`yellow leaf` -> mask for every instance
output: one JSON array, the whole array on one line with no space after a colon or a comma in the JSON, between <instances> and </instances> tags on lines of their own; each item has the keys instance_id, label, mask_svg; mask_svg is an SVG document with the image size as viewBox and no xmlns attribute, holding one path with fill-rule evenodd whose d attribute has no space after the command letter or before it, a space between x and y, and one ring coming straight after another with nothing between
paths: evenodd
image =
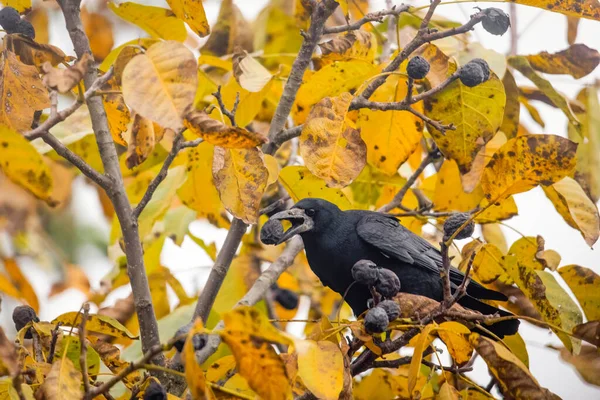
<instances>
[{"instance_id":1,"label":"yellow leaf","mask_svg":"<svg viewBox=\"0 0 600 400\"><path fill-rule=\"evenodd\" d=\"M99 70L106 72L110 66L114 66L114 75L119 85L121 84L121 78L123 70L130 59L146 50L152 45L160 41L160 39L154 38L140 38L131 40L119 46L112 50L99 66Z\"/></svg>"},{"instance_id":2,"label":"yellow leaf","mask_svg":"<svg viewBox=\"0 0 600 400\"><path fill-rule=\"evenodd\" d=\"M26 12L30 11L32 6L31 0L2 0L2 2L3 6L15 8L20 14L24 14Z\"/></svg>"},{"instance_id":3,"label":"yellow leaf","mask_svg":"<svg viewBox=\"0 0 600 400\"><path fill-rule=\"evenodd\" d=\"M600 114L600 105L598 101L597 88L588 87L581 90L577 96L577 100L585 106L586 112L576 114L582 123L581 134L569 125L568 134L570 139L578 143L577 156L577 164L574 177L580 184L584 190L595 204L600 198L600 174L596 172L600 170L600 121L597 119Z\"/></svg>"},{"instance_id":4,"label":"yellow leaf","mask_svg":"<svg viewBox=\"0 0 600 400\"><path fill-rule=\"evenodd\" d=\"M168 5L176 16L188 24L193 31L201 37L207 36L210 32L210 27L206 18L205 11L201 0L167 0Z\"/></svg>"},{"instance_id":5,"label":"yellow leaf","mask_svg":"<svg viewBox=\"0 0 600 400\"><path fill-rule=\"evenodd\" d=\"M600 62L600 53L597 51L588 47L584 44L575 44L562 51L551 54L545 51L535 55L526 56L532 68L538 71L549 74L568 74L572 76L576 79L582 78L590 73L597 67Z\"/></svg>"},{"instance_id":6,"label":"yellow leaf","mask_svg":"<svg viewBox=\"0 0 600 400\"><path fill-rule=\"evenodd\" d=\"M364 167L366 160L366 147L352 121L348 117L348 108L353 98L349 93L342 93L340 97L323 99L311 110L300 136L300 153L304 160L308 169L316 176L323 179L329 187L344 187L350 184L353 179L357 177Z\"/></svg>"},{"instance_id":7,"label":"yellow leaf","mask_svg":"<svg viewBox=\"0 0 600 400\"><path fill-rule=\"evenodd\" d=\"M444 124L452 124L457 128L453 130L448 130L443 134L431 127L431 134L445 156L455 160L463 174L470 170L477 153L485 144L490 141L502 122L506 97L503 85L496 75L492 72L489 80L475 87L470 88L462 84L459 79L455 81L442 91L427 99L424 106L427 116Z\"/></svg>"},{"instance_id":8,"label":"yellow leaf","mask_svg":"<svg viewBox=\"0 0 600 400\"><path fill-rule=\"evenodd\" d=\"M349 13L348 0L335 0L340 6L340 8L345 16L348 17L349 15Z\"/></svg>"},{"instance_id":9,"label":"yellow leaf","mask_svg":"<svg viewBox=\"0 0 600 400\"><path fill-rule=\"evenodd\" d=\"M540 184L549 185L560 180L571 173L575 166L575 155L577 144L567 139L553 135L523 135L510 140L497 151L484 169L481 184L487 199L491 202L498 202L513 194L526 191Z\"/></svg>"},{"instance_id":10,"label":"yellow leaf","mask_svg":"<svg viewBox=\"0 0 600 400\"><path fill-rule=\"evenodd\" d=\"M231 349L236 360L239 373L247 380L250 387L255 391L258 396L267 400L276 399L292 399L292 391L285 367L282 360L277 354L271 344L273 342L291 344L290 340L274 328L266 318L256 310L249 307L243 307L227 313L223 316L226 327L220 333L223 340Z\"/></svg>"},{"instance_id":11,"label":"yellow leaf","mask_svg":"<svg viewBox=\"0 0 600 400\"><path fill-rule=\"evenodd\" d=\"M128 367L129 363L122 360L120 356L120 351L118 347L99 338L91 335L87 338L91 341L91 345L98 354L104 364L115 374L117 374ZM134 371L124 377L123 383L130 389L135 384L141 383L142 379L142 374L138 371Z\"/></svg>"},{"instance_id":12,"label":"yellow leaf","mask_svg":"<svg viewBox=\"0 0 600 400\"><path fill-rule=\"evenodd\" d=\"M473 346L482 357L488 366L489 370L498 382L505 396L517 399L547 399L552 398L553 394L546 389L540 386L536 379L533 377L528 369L518 358L502 345L478 334L474 333L470 335L470 341Z\"/></svg>"},{"instance_id":13,"label":"yellow leaf","mask_svg":"<svg viewBox=\"0 0 600 400\"><path fill-rule=\"evenodd\" d=\"M268 170L265 165L262 153L258 148L240 149L227 149L220 147L215 147L213 161L213 178L221 200L226 209L236 217L249 224L257 222L261 199L267 185L268 175Z\"/></svg>"},{"instance_id":14,"label":"yellow leaf","mask_svg":"<svg viewBox=\"0 0 600 400\"><path fill-rule=\"evenodd\" d=\"M359 30L347 32L341 35L324 43L319 44L322 54L319 60L321 65L326 65L336 61L346 61L355 59L373 62L377 51L377 41L375 35L366 31Z\"/></svg>"},{"instance_id":15,"label":"yellow leaf","mask_svg":"<svg viewBox=\"0 0 600 400\"><path fill-rule=\"evenodd\" d=\"M511 139L517 135L520 116L519 91L515 80L511 72L507 70L502 80L506 95L506 102L503 119L500 129L506 136L506 138Z\"/></svg>"},{"instance_id":16,"label":"yellow leaf","mask_svg":"<svg viewBox=\"0 0 600 400\"><path fill-rule=\"evenodd\" d=\"M507 140L506 135L502 132L498 132L484 147L480 149L475 158L471 169L469 172L460 176L464 192L471 193L479 184L484 167L486 166L491 159L493 155L501 146L505 144Z\"/></svg>"},{"instance_id":17,"label":"yellow leaf","mask_svg":"<svg viewBox=\"0 0 600 400\"><path fill-rule=\"evenodd\" d=\"M306 388L318 398L328 400L337 400L343 387L344 381L344 361L343 356L337 344L327 341L295 340L294 347L298 357L298 374Z\"/></svg>"},{"instance_id":18,"label":"yellow leaf","mask_svg":"<svg viewBox=\"0 0 600 400\"><path fill-rule=\"evenodd\" d=\"M545 194L552 202L558 212L571 227L578 229L591 248L597 240L600 234L600 218L597 207L587 195L577 181L569 177L565 177L551 186L543 187Z\"/></svg>"},{"instance_id":19,"label":"yellow leaf","mask_svg":"<svg viewBox=\"0 0 600 400\"><path fill-rule=\"evenodd\" d=\"M487 243L494 245L503 253L506 253L508 249L506 239L499 224L484 224L481 226L483 237Z\"/></svg>"},{"instance_id":20,"label":"yellow leaf","mask_svg":"<svg viewBox=\"0 0 600 400\"><path fill-rule=\"evenodd\" d=\"M239 102L236 113L236 124L239 126L245 126L252 122L257 115L261 111L262 104L271 90L275 82L271 79L259 92L251 92L241 87L233 75L226 84L222 87L221 92L223 99L223 103L231 110L239 92ZM212 114L217 114L216 109ZM216 105L216 100L212 103Z\"/></svg>"},{"instance_id":21,"label":"yellow leaf","mask_svg":"<svg viewBox=\"0 0 600 400\"><path fill-rule=\"evenodd\" d=\"M503 258L503 254L494 244L484 244L476 250L477 252L473 261L473 271L478 281L484 284L489 284L499 280L499 281L507 284L511 284L512 280L506 273L502 264ZM466 259L470 249L468 246L473 247L477 242L473 242L463 248L463 259Z\"/></svg>"},{"instance_id":22,"label":"yellow leaf","mask_svg":"<svg viewBox=\"0 0 600 400\"><path fill-rule=\"evenodd\" d=\"M4 125L0 125L0 169L10 180L29 191L37 197L41 199L48 199L52 192L53 184L51 173L47 165L40 154L36 150L28 140L18 133Z\"/></svg>"},{"instance_id":23,"label":"yellow leaf","mask_svg":"<svg viewBox=\"0 0 600 400\"><path fill-rule=\"evenodd\" d=\"M23 133L30 130L35 112L49 107L50 103L47 91L39 76L37 68L25 64L18 60L13 52L9 51L4 51L0 56L0 73L2 78L0 84L0 103L3 105L0 108L0 123L17 131Z\"/></svg>"},{"instance_id":24,"label":"yellow leaf","mask_svg":"<svg viewBox=\"0 0 600 400\"><path fill-rule=\"evenodd\" d=\"M518 261L516 257L507 255L504 259L504 268L517 285L532 303L536 309L542 316L543 320L552 324L569 332L577 325L582 323L582 316L576 304L558 283L552 274L544 271L536 270ZM570 351L577 352L580 346L580 340L573 338L559 330L552 329Z\"/></svg>"},{"instance_id":25,"label":"yellow leaf","mask_svg":"<svg viewBox=\"0 0 600 400\"><path fill-rule=\"evenodd\" d=\"M165 132L165 130L155 123L150 120L145 118L138 114L136 114L133 122L127 153L126 164L129 169L131 169L143 163L151 152L153 151L155 146L162 138Z\"/></svg>"},{"instance_id":26,"label":"yellow leaf","mask_svg":"<svg viewBox=\"0 0 600 400\"><path fill-rule=\"evenodd\" d=\"M508 254L516 257L519 262L534 270L543 270L545 267L541 260L537 259L536 254L545 250L544 249L545 241L539 234L537 237L526 236L520 238L513 243L509 249Z\"/></svg>"},{"instance_id":27,"label":"yellow leaf","mask_svg":"<svg viewBox=\"0 0 600 400\"><path fill-rule=\"evenodd\" d=\"M505 336L502 340L504 344L506 344L512 353L519 358L519 360L523 362L523 364L529 368L529 356L527 350L526 345L521 335L517 333L517 334Z\"/></svg>"},{"instance_id":28,"label":"yellow leaf","mask_svg":"<svg viewBox=\"0 0 600 400\"><path fill-rule=\"evenodd\" d=\"M245 394L250 398L255 398L256 394L250 389L247 382L239 373L231 374L236 371L236 361L233 355L228 355L216 360L206 371L206 379L212 382L216 382L223 380L227 377L226 382L223 386L228 389L231 389L241 395Z\"/></svg>"},{"instance_id":29,"label":"yellow leaf","mask_svg":"<svg viewBox=\"0 0 600 400\"><path fill-rule=\"evenodd\" d=\"M406 183L406 179L397 174L390 176L381 172L374 167L367 165L349 187L344 189L344 193L352 199L353 208L360 208L373 210L378 208L388 200L385 196L387 192L397 193Z\"/></svg>"},{"instance_id":30,"label":"yellow leaf","mask_svg":"<svg viewBox=\"0 0 600 400\"><path fill-rule=\"evenodd\" d=\"M276 158L268 154L265 154L264 157L265 164L268 170L269 174L267 185L268 186L278 181L280 169L280 166Z\"/></svg>"},{"instance_id":31,"label":"yellow leaf","mask_svg":"<svg viewBox=\"0 0 600 400\"><path fill-rule=\"evenodd\" d=\"M300 36L296 18L286 11L292 11L290 7L283 6L277 2L270 2L270 4L261 11L254 22L254 26L262 28L255 30L255 45L257 50L262 49L265 55L278 55L288 53L298 53L304 39ZM268 68L273 69L277 68L281 64L291 65L295 58L295 54L291 57L284 57L280 56L264 58L263 64Z\"/></svg>"},{"instance_id":32,"label":"yellow leaf","mask_svg":"<svg viewBox=\"0 0 600 400\"><path fill-rule=\"evenodd\" d=\"M4 259L4 268L9 276L14 285L18 290L20 294L20 298L24 299L30 307L31 306L38 314L39 310L39 304L37 296L33 288L21 271L21 270L15 259Z\"/></svg>"},{"instance_id":33,"label":"yellow leaf","mask_svg":"<svg viewBox=\"0 0 600 400\"><path fill-rule=\"evenodd\" d=\"M416 149L422 137L423 125L421 119L406 111L375 111L367 109L360 109L358 124L361 131L361 135L367 146L367 159L369 163L389 175L395 174L402 163L404 163ZM400 102L406 97L407 91L406 79L394 75L388 77L385 83L377 89L370 99L374 101L387 102ZM420 102L412 107L422 113L422 103Z\"/></svg>"},{"instance_id":34,"label":"yellow leaf","mask_svg":"<svg viewBox=\"0 0 600 400\"><path fill-rule=\"evenodd\" d=\"M83 392L81 388L82 375L75 367L73 363L70 359L65 357L57 360L52 365L52 367L43 384L40 386L36 395L46 400L79 400L83 397Z\"/></svg>"},{"instance_id":35,"label":"yellow leaf","mask_svg":"<svg viewBox=\"0 0 600 400\"><path fill-rule=\"evenodd\" d=\"M318 197L329 201L335 204L343 210L347 210L353 208L351 203L341 190L328 187L325 181L313 175L306 167L300 166L287 166L280 171L279 179L295 202L307 197Z\"/></svg>"},{"instance_id":36,"label":"yellow leaf","mask_svg":"<svg viewBox=\"0 0 600 400\"><path fill-rule=\"evenodd\" d=\"M516 69L529 79L547 96L554 105L563 111L572 126L579 131L580 127L580 123L574 114L565 97L556 91L550 82L544 78L535 71L526 57L522 56L513 56L508 58L508 61L511 66Z\"/></svg>"},{"instance_id":37,"label":"yellow leaf","mask_svg":"<svg viewBox=\"0 0 600 400\"><path fill-rule=\"evenodd\" d=\"M246 52L237 51L233 56L232 65L234 77L242 88L250 92L260 92L271 79L272 77L271 73L250 55Z\"/></svg>"},{"instance_id":38,"label":"yellow leaf","mask_svg":"<svg viewBox=\"0 0 600 400\"><path fill-rule=\"evenodd\" d=\"M232 0L224 0L221 5L217 21L213 28L212 32L207 41L201 49L202 54L221 56L233 53L237 46L252 53L253 49L253 31L250 25L244 18L239 8L234 4Z\"/></svg>"},{"instance_id":39,"label":"yellow leaf","mask_svg":"<svg viewBox=\"0 0 600 400\"><path fill-rule=\"evenodd\" d=\"M461 398L458 391L455 387L451 385L447 382L444 382L436 398L436 400L458 400Z\"/></svg>"},{"instance_id":40,"label":"yellow leaf","mask_svg":"<svg viewBox=\"0 0 600 400\"><path fill-rule=\"evenodd\" d=\"M195 341L194 336L206 333L203 325L201 319L197 318L194 323L187 336L182 352L183 359L185 367L185 377L193 400L203 400L211 397L207 394L208 388L206 382L204 371L197 361L196 356L196 350L194 345Z\"/></svg>"},{"instance_id":41,"label":"yellow leaf","mask_svg":"<svg viewBox=\"0 0 600 400\"><path fill-rule=\"evenodd\" d=\"M217 313L222 314L229 312L234 307L241 297L245 295L259 275L258 273L260 266L257 258L249 254L241 254L235 257L225 277L222 288L217 295L213 308Z\"/></svg>"},{"instance_id":42,"label":"yellow leaf","mask_svg":"<svg viewBox=\"0 0 600 400\"><path fill-rule=\"evenodd\" d=\"M439 325L437 332L441 339L446 345L451 356L457 364L462 365L468 362L471 358L473 350L469 342L465 336L471 333L467 327L460 323L453 321L447 321Z\"/></svg>"},{"instance_id":43,"label":"yellow leaf","mask_svg":"<svg viewBox=\"0 0 600 400\"><path fill-rule=\"evenodd\" d=\"M102 96L104 108L106 112L109 129L114 142L122 146L128 146L122 135L126 131L131 118L128 107L126 106L123 95L120 93L113 93ZM112 77L103 87L102 90L119 90L119 87L116 82L116 77Z\"/></svg>"},{"instance_id":44,"label":"yellow leaf","mask_svg":"<svg viewBox=\"0 0 600 400\"><path fill-rule=\"evenodd\" d=\"M437 327L435 324L428 324L423 329L417 338L413 354L410 365L408 379L408 392L412 395L415 391L417 382L420 374L422 357L424 352L430 344L433 339L430 335Z\"/></svg>"},{"instance_id":45,"label":"yellow leaf","mask_svg":"<svg viewBox=\"0 0 600 400\"><path fill-rule=\"evenodd\" d=\"M97 13L91 13L87 11L87 8L83 7L81 10L81 17L85 32L88 37L93 56L96 62L100 62L106 58L111 51L114 44L113 32L112 27L112 22L105 15Z\"/></svg>"},{"instance_id":46,"label":"yellow leaf","mask_svg":"<svg viewBox=\"0 0 600 400\"><path fill-rule=\"evenodd\" d=\"M600 276L590 269L576 265L570 265L559 268L558 272L573 292L585 314L589 321L600 320L600 291L598 290L600 283Z\"/></svg>"},{"instance_id":47,"label":"yellow leaf","mask_svg":"<svg viewBox=\"0 0 600 400\"><path fill-rule=\"evenodd\" d=\"M427 80L433 88L446 80L449 67L449 57L438 47L430 43L422 46L414 52L412 53L413 57L418 55L426 59L430 65L430 70L426 77Z\"/></svg>"},{"instance_id":48,"label":"yellow leaf","mask_svg":"<svg viewBox=\"0 0 600 400\"><path fill-rule=\"evenodd\" d=\"M358 87L378 72L378 68L371 63L363 60L354 60L350 61L338 61L326 66L310 76L303 77L305 81L298 91L295 106L293 110L296 125L303 123L312 106L316 104L324 98L337 96L344 92L348 92Z\"/></svg>"},{"instance_id":49,"label":"yellow leaf","mask_svg":"<svg viewBox=\"0 0 600 400\"><path fill-rule=\"evenodd\" d=\"M142 116L157 123L163 127L177 130L183 127L182 120L182 115L193 102L197 83L196 60L191 51L182 44L174 41L166 41L153 44L145 54L137 55L128 63L123 72L123 94L127 104Z\"/></svg>"},{"instance_id":50,"label":"yellow leaf","mask_svg":"<svg viewBox=\"0 0 600 400\"><path fill-rule=\"evenodd\" d=\"M118 5L112 2L108 2L108 7L121 18L136 25L145 31L153 37L182 42L187 38L187 32L184 23L176 17L172 11L164 8L143 5L131 2L125 2Z\"/></svg>"},{"instance_id":51,"label":"yellow leaf","mask_svg":"<svg viewBox=\"0 0 600 400\"><path fill-rule=\"evenodd\" d=\"M267 138L258 133L253 132L237 127L232 127L210 117L205 112L194 109L185 115L184 123L187 128L193 133L211 144L225 148L250 148L255 147L267 142Z\"/></svg>"},{"instance_id":52,"label":"yellow leaf","mask_svg":"<svg viewBox=\"0 0 600 400\"><path fill-rule=\"evenodd\" d=\"M582 2L578 2L571 0L560 0L556 1L552 0L515 0L515 3L529 6L536 7L567 15L591 19L600 20L600 6L596 0L583 0Z\"/></svg>"},{"instance_id":53,"label":"yellow leaf","mask_svg":"<svg viewBox=\"0 0 600 400\"><path fill-rule=\"evenodd\" d=\"M211 170L214 150L214 146L206 142L202 142L198 147L186 149L180 153L179 157L186 161L187 179L182 186L178 189L177 194L184 204L198 213L198 218L205 218L213 224L219 227L229 227L229 221L224 217L225 211L219 197L219 194L215 186Z\"/></svg>"},{"instance_id":54,"label":"yellow leaf","mask_svg":"<svg viewBox=\"0 0 600 400\"><path fill-rule=\"evenodd\" d=\"M21 295L19 291L11 281L9 278L2 274L0 274L0 290L5 294L16 299L20 299Z\"/></svg>"},{"instance_id":55,"label":"yellow leaf","mask_svg":"<svg viewBox=\"0 0 600 400\"><path fill-rule=\"evenodd\" d=\"M134 335L123 325L113 318L104 315L90 314L86 324L86 329L91 332L99 333L115 337L137 339L139 336ZM81 322L81 315L77 312L67 312L59 316L52 321L52 324L61 323L62 326L67 326L78 327Z\"/></svg>"},{"instance_id":56,"label":"yellow leaf","mask_svg":"<svg viewBox=\"0 0 600 400\"><path fill-rule=\"evenodd\" d=\"M201 54L198 59L198 65L201 66L207 65L221 69L225 71L232 71L233 67L232 60L230 59L226 59L211 55Z\"/></svg>"}]
</instances>

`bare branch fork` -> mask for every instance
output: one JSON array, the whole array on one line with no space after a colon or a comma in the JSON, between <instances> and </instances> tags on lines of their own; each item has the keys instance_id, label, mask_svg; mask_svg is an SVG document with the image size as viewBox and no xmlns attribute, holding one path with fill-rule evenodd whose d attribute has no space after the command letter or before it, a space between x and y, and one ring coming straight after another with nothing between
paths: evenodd
<instances>
[{"instance_id":1,"label":"bare branch fork","mask_svg":"<svg viewBox=\"0 0 600 400\"><path fill-rule=\"evenodd\" d=\"M342 25L330 28L325 28L323 32L325 34L331 34L344 32L354 30L358 30L364 25L368 23L375 22L383 22L385 16L392 16L397 17L402 13L408 11L410 7L407 5L402 5L400 6L394 6L387 10L383 10L366 14L364 17L355 22L351 24L346 25Z\"/></svg>"}]
</instances>

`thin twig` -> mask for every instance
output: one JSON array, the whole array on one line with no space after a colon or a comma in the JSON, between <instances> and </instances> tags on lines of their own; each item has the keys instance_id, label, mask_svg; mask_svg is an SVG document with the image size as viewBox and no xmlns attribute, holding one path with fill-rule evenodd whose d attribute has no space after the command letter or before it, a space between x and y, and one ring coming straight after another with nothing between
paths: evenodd
<instances>
[{"instance_id":1,"label":"thin twig","mask_svg":"<svg viewBox=\"0 0 600 400\"><path fill-rule=\"evenodd\" d=\"M442 258L442 267L440 270L440 278L442 279L443 289L443 300L441 304L447 309L451 306L453 299L451 292L450 272L450 268L449 249L445 239L440 242L440 250Z\"/></svg>"},{"instance_id":2,"label":"thin twig","mask_svg":"<svg viewBox=\"0 0 600 400\"><path fill-rule=\"evenodd\" d=\"M58 322L55 327L51 332L51 340L48 355L47 362L48 364L52 364L54 357L56 349L56 346L60 331L59 329L62 323Z\"/></svg>"},{"instance_id":3,"label":"thin twig","mask_svg":"<svg viewBox=\"0 0 600 400\"><path fill-rule=\"evenodd\" d=\"M273 202L259 211L259 215L264 215L276 210L290 200L290 196L289 195L285 195L285 196Z\"/></svg>"},{"instance_id":4,"label":"thin twig","mask_svg":"<svg viewBox=\"0 0 600 400\"><path fill-rule=\"evenodd\" d=\"M84 385L84 397L88 396L91 389L88 373L87 360L86 326L87 320L89 316L89 310L90 308L89 303L85 303L83 307L82 319L78 329L80 344L80 355L79 360L83 383Z\"/></svg>"},{"instance_id":5,"label":"thin twig","mask_svg":"<svg viewBox=\"0 0 600 400\"><path fill-rule=\"evenodd\" d=\"M338 26L329 28L325 28L323 33L326 34L339 33L354 30L360 29L364 25L368 23L375 22L383 22L385 16L391 16L396 17L402 13L407 11L410 7L406 5L402 5L398 7L396 6L389 9L366 14L364 17L355 22L351 24Z\"/></svg>"},{"instance_id":6,"label":"thin twig","mask_svg":"<svg viewBox=\"0 0 600 400\"><path fill-rule=\"evenodd\" d=\"M32 346L34 351L35 361L38 362L44 362L44 359L42 349L41 339L38 333L35 329L31 328L30 331L32 335Z\"/></svg>"},{"instance_id":7,"label":"thin twig","mask_svg":"<svg viewBox=\"0 0 600 400\"><path fill-rule=\"evenodd\" d=\"M220 110L224 115L228 117L232 126L236 127L235 116L240 99L240 94L238 91L236 94L236 98L231 111L227 109L226 105L224 104L223 99L221 93L221 85L219 85L216 92L212 93L212 94L216 99L219 105Z\"/></svg>"},{"instance_id":8,"label":"thin twig","mask_svg":"<svg viewBox=\"0 0 600 400\"><path fill-rule=\"evenodd\" d=\"M460 285L457 289L452 300L451 305L456 303L466 294L467 288L471 280L470 274L476 253L477 252L473 251L470 256L468 261L463 280Z\"/></svg>"},{"instance_id":9,"label":"thin twig","mask_svg":"<svg viewBox=\"0 0 600 400\"><path fill-rule=\"evenodd\" d=\"M394 197L392 201L378 209L379 212L388 212L393 209L397 207L401 204L403 199L405 195L427 166L440 156L440 152L436 149L432 149L422 161L418 168L414 172L404 185Z\"/></svg>"}]
</instances>

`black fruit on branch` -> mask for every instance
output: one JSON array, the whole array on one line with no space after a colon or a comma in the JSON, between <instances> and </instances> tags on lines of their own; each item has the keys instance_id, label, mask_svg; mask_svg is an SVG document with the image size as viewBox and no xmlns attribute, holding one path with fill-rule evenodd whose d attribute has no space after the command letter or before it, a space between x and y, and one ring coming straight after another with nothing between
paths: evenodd
<instances>
[{"instance_id":1,"label":"black fruit on branch","mask_svg":"<svg viewBox=\"0 0 600 400\"><path fill-rule=\"evenodd\" d=\"M148 385L145 391L144 390L143 400L167 400L167 394L165 388L159 383L153 380Z\"/></svg>"},{"instance_id":2,"label":"black fruit on branch","mask_svg":"<svg viewBox=\"0 0 600 400\"><path fill-rule=\"evenodd\" d=\"M5 7L0 10L0 24L4 30L8 33L18 33L18 25L21 20L18 12L14 8L10 7Z\"/></svg>"},{"instance_id":3,"label":"black fruit on branch","mask_svg":"<svg viewBox=\"0 0 600 400\"><path fill-rule=\"evenodd\" d=\"M503 35L508 29L511 25L509 15L500 9L496 8L489 8L482 10L485 14L485 16L482 21L482 25L485 30L494 35Z\"/></svg>"},{"instance_id":4,"label":"black fruit on branch","mask_svg":"<svg viewBox=\"0 0 600 400\"><path fill-rule=\"evenodd\" d=\"M272 289L274 293L274 300L278 303L284 308L290 310L295 310L298 306L299 300L298 295L294 292L288 289L281 288L276 286Z\"/></svg>"},{"instance_id":5,"label":"black fruit on branch","mask_svg":"<svg viewBox=\"0 0 600 400\"><path fill-rule=\"evenodd\" d=\"M379 274L378 269L372 261L368 260L359 260L352 268L352 276L355 281L362 284L369 286L374 286L378 282L379 278Z\"/></svg>"},{"instance_id":6,"label":"black fruit on branch","mask_svg":"<svg viewBox=\"0 0 600 400\"><path fill-rule=\"evenodd\" d=\"M17 29L15 33L20 33L30 38L31 39L35 39L35 30L33 26L29 21L22 19L18 22L17 27Z\"/></svg>"},{"instance_id":7,"label":"black fruit on branch","mask_svg":"<svg viewBox=\"0 0 600 400\"><path fill-rule=\"evenodd\" d=\"M445 237L451 237L470 217L470 213L454 213L445 220L443 227ZM456 235L455 239L464 239L469 237L473 234L474 230L474 225L473 220L468 224Z\"/></svg>"},{"instance_id":8,"label":"black fruit on branch","mask_svg":"<svg viewBox=\"0 0 600 400\"><path fill-rule=\"evenodd\" d=\"M484 82L486 75L481 65L477 62L470 62L465 65L459 70L459 79L465 86L470 87L474 87Z\"/></svg>"},{"instance_id":9,"label":"black fruit on branch","mask_svg":"<svg viewBox=\"0 0 600 400\"><path fill-rule=\"evenodd\" d=\"M29 322L38 322L40 321L34 310L30 306L26 305L22 305L15 308L13 312L12 317L16 330L19 331L25 327ZM25 335L25 338L30 339L32 338L31 327Z\"/></svg>"},{"instance_id":10,"label":"black fruit on branch","mask_svg":"<svg viewBox=\"0 0 600 400\"><path fill-rule=\"evenodd\" d=\"M353 266L362 260L368 260L377 266L379 287L375 284L375 290L385 297L393 298L402 283L402 292L424 296L439 301L443 301L443 285L440 276L443 260L441 252L428 242L402 226L396 218L390 215L377 212L358 210L342 211L334 204L322 199L307 198L300 201L291 209L272 215L271 220L288 220L292 226L284 232L276 244L281 243L298 234L303 240L309 265L324 285L343 295L357 316L367 310L369 301L373 297L369 286L353 284L358 276L356 270L353 275ZM512 314L489 305L480 300L508 300L503 294L486 288L472 279L466 290L466 295L457 300L460 305L487 315L496 314L507 316ZM508 320L485 327L498 336L514 334L518 330L519 320ZM464 279L464 274L456 268L450 267L451 290L455 292Z\"/></svg>"},{"instance_id":11,"label":"black fruit on branch","mask_svg":"<svg viewBox=\"0 0 600 400\"><path fill-rule=\"evenodd\" d=\"M410 78L415 79L422 79L426 76L430 69L430 65L427 60L420 56L415 56L408 62L407 69L407 73Z\"/></svg>"},{"instance_id":12,"label":"black fruit on branch","mask_svg":"<svg viewBox=\"0 0 600 400\"><path fill-rule=\"evenodd\" d=\"M399 304L396 301L392 300L384 300L377 305L377 307L382 308L386 313L388 317L388 320L391 322L395 320L399 317L401 312Z\"/></svg>"},{"instance_id":13,"label":"black fruit on branch","mask_svg":"<svg viewBox=\"0 0 600 400\"><path fill-rule=\"evenodd\" d=\"M490 68L487 62L483 59L479 58L475 58L470 61L472 63L476 63L480 65L484 74L484 82L488 80L490 77Z\"/></svg>"},{"instance_id":14,"label":"black fruit on branch","mask_svg":"<svg viewBox=\"0 0 600 400\"><path fill-rule=\"evenodd\" d=\"M378 306L369 310L365 316L364 320L364 324L365 330L369 333L380 333L385 332L389 324L388 315L384 309Z\"/></svg>"}]
</instances>

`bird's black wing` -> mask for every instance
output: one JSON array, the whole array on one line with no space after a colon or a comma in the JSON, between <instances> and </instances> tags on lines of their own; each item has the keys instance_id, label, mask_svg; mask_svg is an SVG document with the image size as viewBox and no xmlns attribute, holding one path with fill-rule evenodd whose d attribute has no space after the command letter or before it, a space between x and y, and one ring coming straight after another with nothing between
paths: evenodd
<instances>
[{"instance_id":1,"label":"bird's black wing","mask_svg":"<svg viewBox=\"0 0 600 400\"><path fill-rule=\"evenodd\" d=\"M403 262L423 268L438 275L443 263L441 252L424 239L410 231L399 223L394 217L375 213L370 213L361 219L357 226L357 232L360 238L376 248L387 256L395 258ZM477 297L495 300L507 300L503 294L486 288L471 279L467 292ZM450 270L450 280L455 285L460 285L465 275L453 266Z\"/></svg>"}]
</instances>

